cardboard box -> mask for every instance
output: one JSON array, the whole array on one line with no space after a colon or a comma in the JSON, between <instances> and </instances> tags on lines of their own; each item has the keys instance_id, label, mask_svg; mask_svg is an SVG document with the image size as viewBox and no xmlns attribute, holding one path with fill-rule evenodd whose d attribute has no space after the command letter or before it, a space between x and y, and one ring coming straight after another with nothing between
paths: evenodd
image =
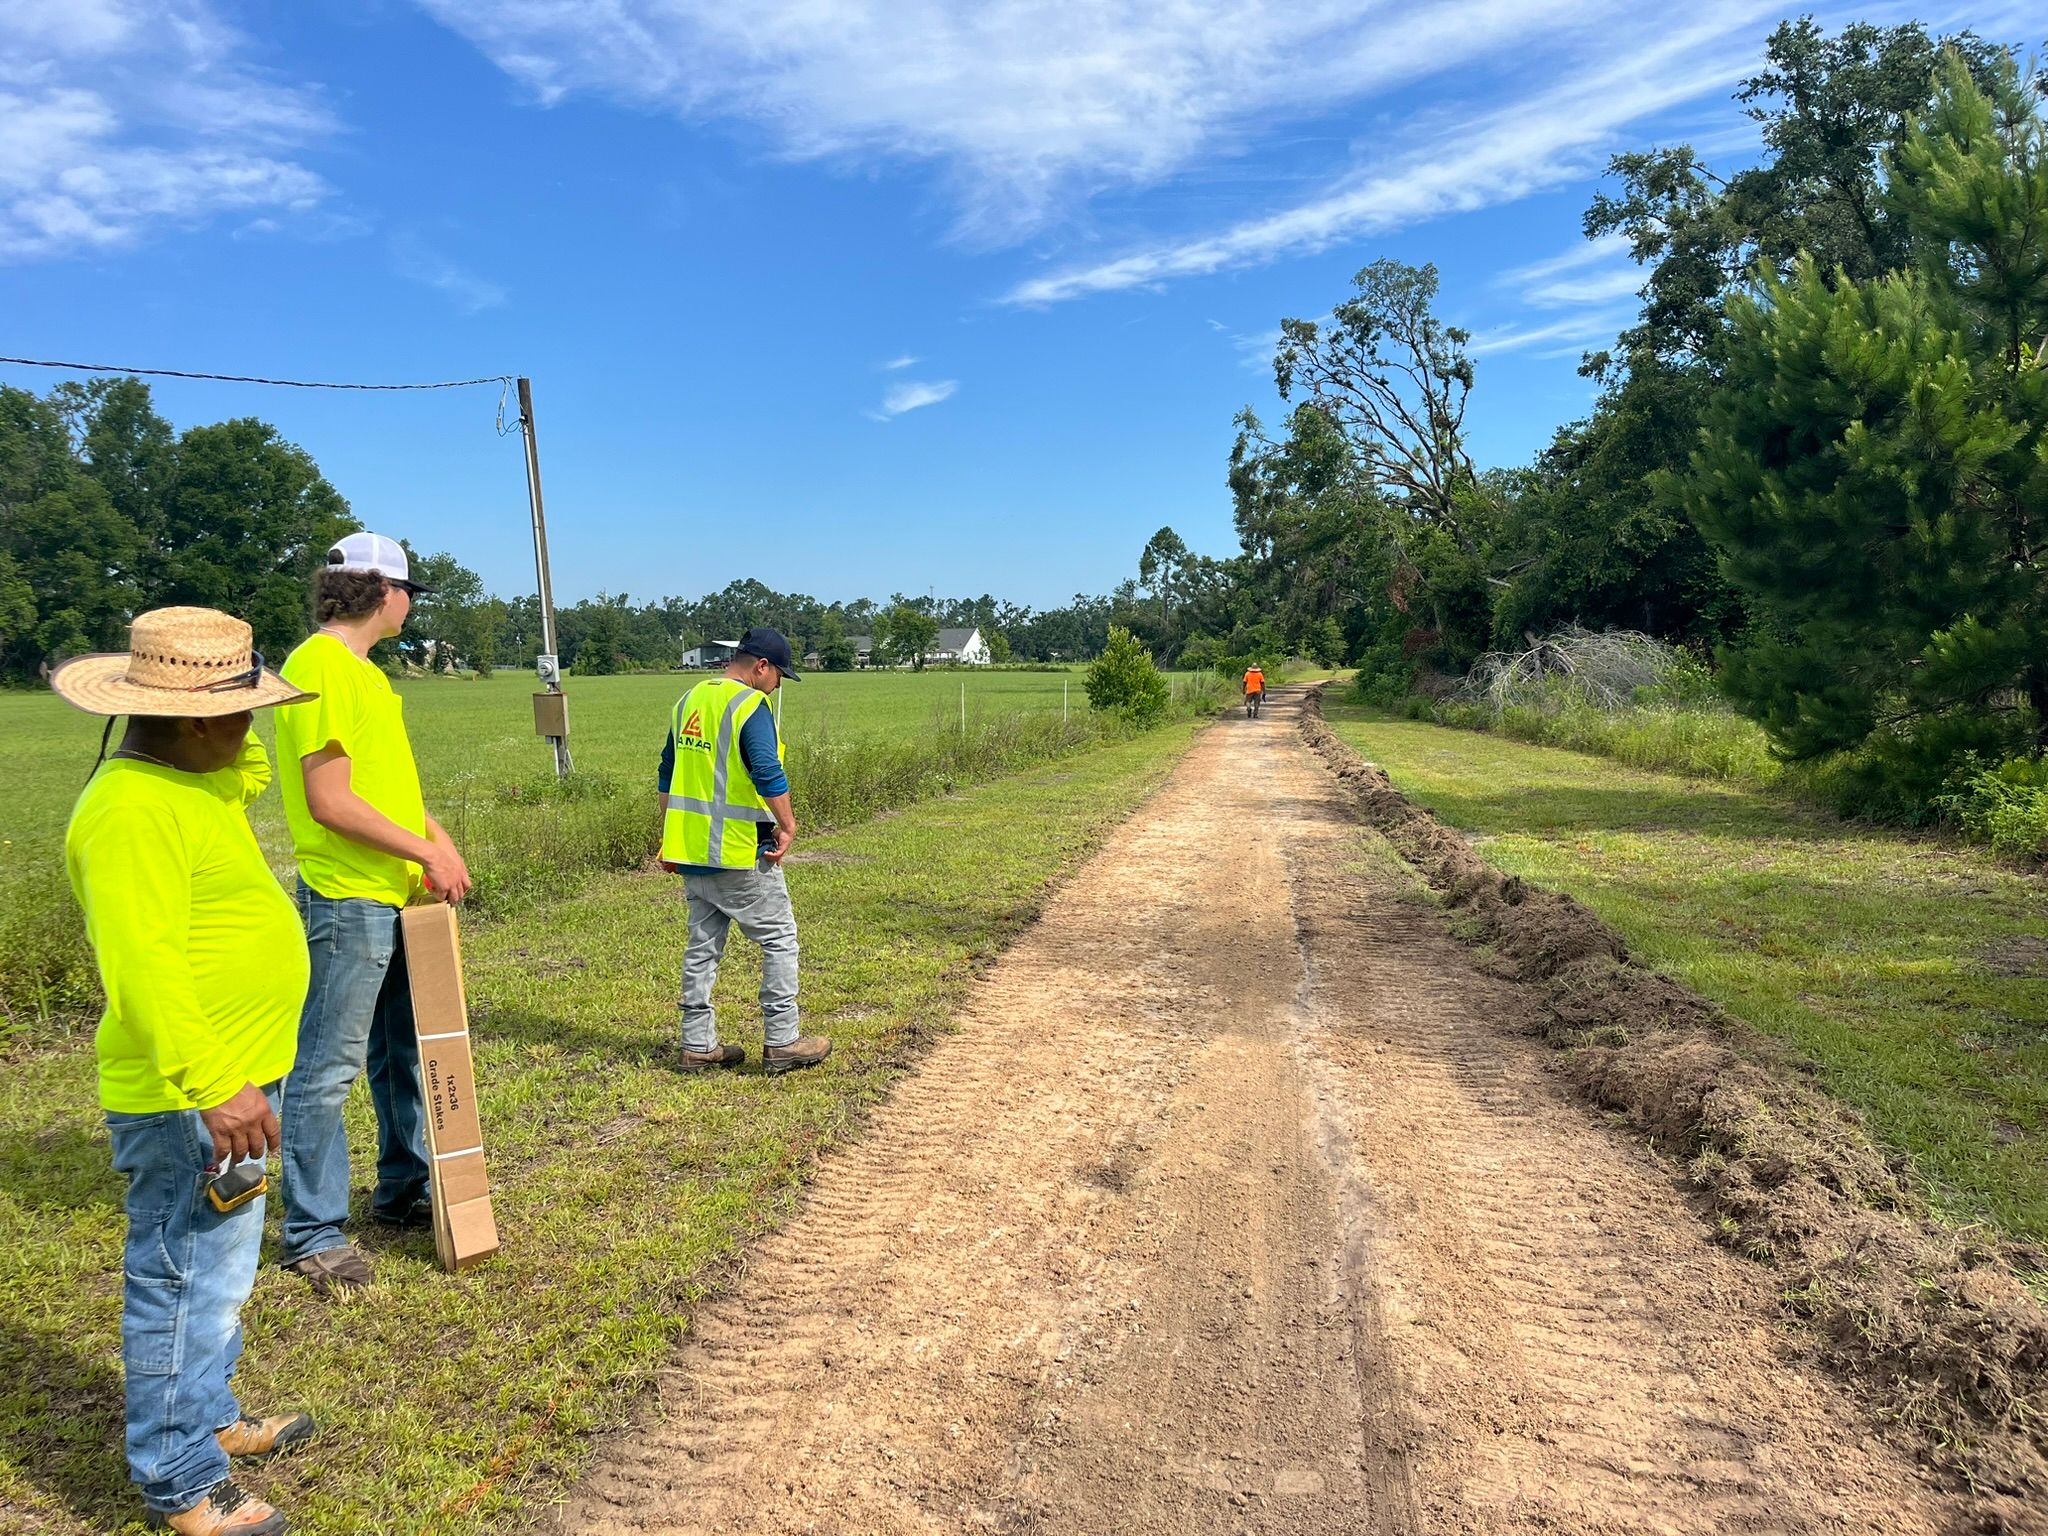
<instances>
[{"instance_id":1,"label":"cardboard box","mask_svg":"<svg viewBox=\"0 0 2048 1536\"><path fill-rule=\"evenodd\" d=\"M485 1167L456 910L444 903L408 907L400 917L419 1047L426 1108L426 1140L430 1160L436 1249L443 1267L454 1272L496 1252L499 1244Z\"/></svg>"}]
</instances>

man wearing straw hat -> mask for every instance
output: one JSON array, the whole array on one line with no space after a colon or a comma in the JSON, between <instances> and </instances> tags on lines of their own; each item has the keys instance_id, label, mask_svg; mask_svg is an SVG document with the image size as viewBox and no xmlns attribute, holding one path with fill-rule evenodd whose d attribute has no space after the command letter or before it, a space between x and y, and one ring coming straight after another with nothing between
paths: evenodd
<instances>
[{"instance_id":1,"label":"man wearing straw hat","mask_svg":"<svg viewBox=\"0 0 2048 1536\"><path fill-rule=\"evenodd\" d=\"M432 1219L418 1046L398 917L416 892L458 903L471 885L467 867L444 830L427 812L399 696L368 654L377 643L400 633L416 592L404 548L389 537L360 531L337 541L314 580L317 630L285 662L281 675L317 698L279 711L278 741L283 797L299 871L298 903L311 955L312 979L299 1029L298 1058L283 1098L283 1261L325 1298L359 1292L374 1278L368 1260L342 1232L349 1213L350 1161L342 1109L356 1077L367 1076L378 1127L377 1177L370 1204L372 1218L398 1228L427 1229Z\"/></svg>"},{"instance_id":2,"label":"man wearing straw hat","mask_svg":"<svg viewBox=\"0 0 2048 1536\"><path fill-rule=\"evenodd\" d=\"M242 1340L239 1316L255 1282L263 1224L262 1160L279 1146L278 1085L291 1067L309 967L304 937L290 900L267 866L244 811L270 780L271 766L251 728L254 710L308 697L266 669L246 623L209 609L177 607L137 616L128 653L75 658L50 678L58 695L107 721L129 717L119 748L99 765L75 806L64 843L70 881L82 908L108 1003L95 1035L100 1098L111 1133L114 1166L128 1177L122 1328L127 1457L153 1526L193 1536L264 1536L285 1530L283 1515L233 1482L229 1457L270 1455L313 1434L306 1414L245 1418L231 1387Z\"/></svg>"}]
</instances>

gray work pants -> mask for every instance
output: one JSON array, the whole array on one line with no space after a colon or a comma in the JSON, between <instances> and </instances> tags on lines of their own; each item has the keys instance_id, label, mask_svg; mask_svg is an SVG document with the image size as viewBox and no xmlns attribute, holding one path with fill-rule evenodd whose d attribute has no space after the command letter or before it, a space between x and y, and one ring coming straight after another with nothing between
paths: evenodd
<instances>
[{"instance_id":1,"label":"gray work pants","mask_svg":"<svg viewBox=\"0 0 2048 1536\"><path fill-rule=\"evenodd\" d=\"M763 864L756 867L684 876L689 918L683 970L681 1009L684 1048L698 1053L711 1051L719 1045L712 999L717 970L733 925L762 949L761 1005L768 1047L786 1046L798 1038L798 933L792 905L781 867Z\"/></svg>"}]
</instances>

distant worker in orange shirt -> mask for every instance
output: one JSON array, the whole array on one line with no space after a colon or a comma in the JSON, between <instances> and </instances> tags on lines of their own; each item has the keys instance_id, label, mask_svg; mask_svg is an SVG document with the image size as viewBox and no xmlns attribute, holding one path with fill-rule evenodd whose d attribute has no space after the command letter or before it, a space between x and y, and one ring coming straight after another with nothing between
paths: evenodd
<instances>
[{"instance_id":1,"label":"distant worker in orange shirt","mask_svg":"<svg viewBox=\"0 0 2048 1536\"><path fill-rule=\"evenodd\" d=\"M1246 670L1243 680L1245 708L1247 717L1256 717L1263 699L1265 680L1262 668L1255 661Z\"/></svg>"}]
</instances>

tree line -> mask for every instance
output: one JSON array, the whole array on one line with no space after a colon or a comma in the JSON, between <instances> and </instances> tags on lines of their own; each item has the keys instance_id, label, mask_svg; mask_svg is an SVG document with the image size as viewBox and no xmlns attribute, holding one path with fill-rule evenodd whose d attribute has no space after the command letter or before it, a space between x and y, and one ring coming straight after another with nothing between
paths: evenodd
<instances>
[{"instance_id":1,"label":"tree line","mask_svg":"<svg viewBox=\"0 0 2048 1536\"><path fill-rule=\"evenodd\" d=\"M258 648L276 661L310 630L309 581L333 542L361 524L309 454L260 420L248 417L177 431L155 408L148 384L129 376L59 384L46 394L0 385L0 684L34 685L68 655L122 649L133 614L170 603L216 607L248 619ZM1066 661L1094 658L1137 600L1129 590L1042 610L984 595L953 598L908 595L827 602L744 579L706 596L632 601L627 594L602 593L558 610L556 646L563 663L582 675L675 666L688 649L769 623L831 669L854 666L856 637L869 639L874 661L922 666L941 627L979 628L995 660ZM416 603L405 633L381 653L394 665L431 669L531 668L542 647L538 596L497 597L453 554L408 549L417 582L433 591Z\"/></svg>"}]
</instances>

